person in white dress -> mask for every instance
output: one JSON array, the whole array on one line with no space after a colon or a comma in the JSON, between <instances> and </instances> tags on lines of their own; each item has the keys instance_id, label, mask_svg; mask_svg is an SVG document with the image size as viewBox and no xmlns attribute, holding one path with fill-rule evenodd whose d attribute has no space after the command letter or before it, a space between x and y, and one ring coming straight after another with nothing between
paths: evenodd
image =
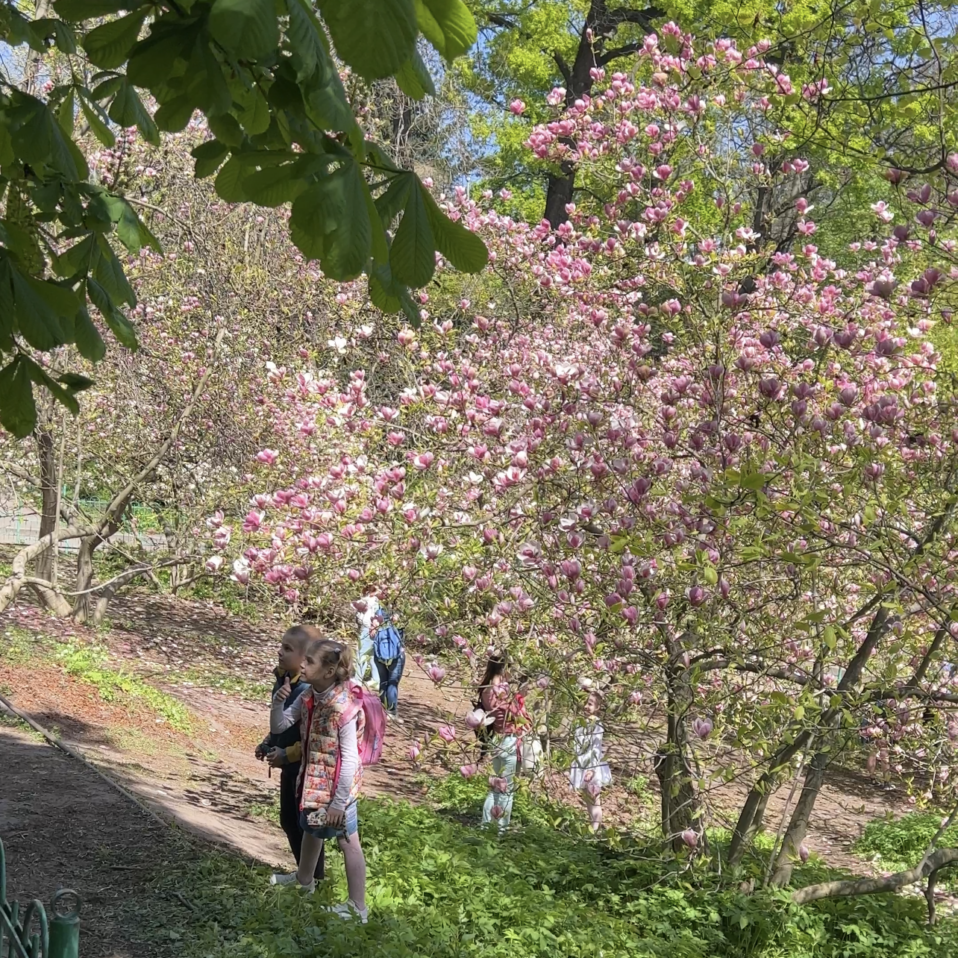
<instances>
[{"instance_id":1,"label":"person in white dress","mask_svg":"<svg viewBox=\"0 0 958 958\"><path fill-rule=\"evenodd\" d=\"M580 795L588 810L592 831L598 833L602 820L601 790L612 783L611 769L604 759L603 742L604 730L599 718L602 702L601 694L593 689L589 694L585 704L585 722L574 731L575 756L570 770L569 777L572 788Z\"/></svg>"},{"instance_id":2,"label":"person in white dress","mask_svg":"<svg viewBox=\"0 0 958 958\"><path fill-rule=\"evenodd\" d=\"M362 599L358 601L356 618L359 629L359 639L356 660L355 680L378 692L380 687L379 675L373 660L373 647L375 634L379 626L378 614L380 610L380 605L375 588L370 587L365 590Z\"/></svg>"}]
</instances>

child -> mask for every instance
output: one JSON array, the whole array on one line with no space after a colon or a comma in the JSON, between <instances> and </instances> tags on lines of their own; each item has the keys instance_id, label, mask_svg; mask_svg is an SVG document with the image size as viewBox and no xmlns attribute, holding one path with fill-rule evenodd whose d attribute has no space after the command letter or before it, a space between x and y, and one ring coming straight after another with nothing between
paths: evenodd
<instances>
[{"instance_id":1,"label":"child","mask_svg":"<svg viewBox=\"0 0 958 958\"><path fill-rule=\"evenodd\" d=\"M359 628L358 654L355 658L355 667L354 680L362 684L371 683L378 691L379 685L379 674L373 662L373 642L379 618L380 607L375 587L369 586L363 591L363 596L357 604L356 618Z\"/></svg>"},{"instance_id":2,"label":"child","mask_svg":"<svg viewBox=\"0 0 958 958\"><path fill-rule=\"evenodd\" d=\"M494 820L498 821L499 833L505 832L510 822L515 789L515 780L520 754L520 733L522 726L528 724L528 719L521 696L510 694L505 673L506 663L502 657L493 654L488 661L485 673L480 684L480 703L483 710L493 716L489 745L492 755L493 775L490 779L490 790L483 806L483 823L488 824Z\"/></svg>"},{"instance_id":3,"label":"child","mask_svg":"<svg viewBox=\"0 0 958 958\"><path fill-rule=\"evenodd\" d=\"M271 884L298 885L311 894L315 887L314 870L325 839L336 837L344 856L349 900L329 910L344 918L357 918L365 924L368 918L365 897L366 866L358 835L357 801L362 781L362 767L358 744L364 734L365 718L360 698L353 693L350 682L354 667L352 649L330 639L317 639L307 645L302 674L311 687L288 708L284 707L289 695L285 686L276 693L271 713L271 730L275 735L299 723L301 732L303 755L300 777L300 824L304 833L299 871L292 875L272 875Z\"/></svg>"},{"instance_id":4,"label":"child","mask_svg":"<svg viewBox=\"0 0 958 958\"><path fill-rule=\"evenodd\" d=\"M392 623L392 614L379 607L378 616L382 623L373 640L373 662L378 673L380 697L389 717L397 720L398 686L402 676L405 662L404 633Z\"/></svg>"},{"instance_id":5,"label":"child","mask_svg":"<svg viewBox=\"0 0 958 958\"><path fill-rule=\"evenodd\" d=\"M593 689L589 694L585 705L586 723L575 730L574 737L576 754L570 770L569 778L573 789L580 794L589 812L592 831L597 833L602 823L601 788L611 784L611 772L608 764L604 761L603 748L603 727L597 717L602 703L601 693Z\"/></svg>"},{"instance_id":6,"label":"child","mask_svg":"<svg viewBox=\"0 0 958 958\"><path fill-rule=\"evenodd\" d=\"M297 789L302 751L299 728L294 726L279 734L270 734L256 747L255 754L257 759L267 761L270 767L280 767L280 823L286 835L296 863L300 863L303 832L299 823L299 805ZM285 686L289 691L286 703L289 708L310 686L300 677L308 643L320 637L316 629L308 626L294 626L284 634L278 656L278 667L274 670L275 680L272 692L272 698ZM321 881L325 878L325 854L323 845L314 873L315 879Z\"/></svg>"}]
</instances>

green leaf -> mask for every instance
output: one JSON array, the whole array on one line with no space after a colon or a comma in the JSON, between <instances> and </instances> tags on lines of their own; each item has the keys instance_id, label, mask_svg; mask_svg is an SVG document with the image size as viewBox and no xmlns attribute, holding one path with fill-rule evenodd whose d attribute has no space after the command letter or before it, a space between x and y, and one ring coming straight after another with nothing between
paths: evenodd
<instances>
[{"instance_id":1,"label":"green leaf","mask_svg":"<svg viewBox=\"0 0 958 958\"><path fill-rule=\"evenodd\" d=\"M412 55L400 68L395 77L397 84L405 94L415 100L421 100L427 95L435 96L435 88L429 71L416 50L414 50Z\"/></svg>"},{"instance_id":2,"label":"green leaf","mask_svg":"<svg viewBox=\"0 0 958 958\"><path fill-rule=\"evenodd\" d=\"M94 274L97 280L108 292L113 300L123 302L132 307L136 305L136 296L126 277L122 265L105 237L101 235L97 238L98 254L94 268Z\"/></svg>"},{"instance_id":3,"label":"green leaf","mask_svg":"<svg viewBox=\"0 0 958 958\"><path fill-rule=\"evenodd\" d=\"M159 145L159 135L156 124L144 106L134 86L124 79L120 85L108 112L109 117L121 127L126 128L136 126L146 141L155 146Z\"/></svg>"},{"instance_id":4,"label":"green leaf","mask_svg":"<svg viewBox=\"0 0 958 958\"><path fill-rule=\"evenodd\" d=\"M179 64L189 59L195 46L199 30L194 24L178 25L165 23L161 25L154 23L150 34L136 45L127 62L126 74L130 82L137 86L152 89L172 76L180 69Z\"/></svg>"},{"instance_id":5,"label":"green leaf","mask_svg":"<svg viewBox=\"0 0 958 958\"><path fill-rule=\"evenodd\" d=\"M406 205L409 191L415 179L414 174L406 172L394 177L386 191L376 198L375 204L384 226L388 228Z\"/></svg>"},{"instance_id":6,"label":"green leaf","mask_svg":"<svg viewBox=\"0 0 958 958\"><path fill-rule=\"evenodd\" d=\"M390 252L390 268L394 277L400 282L412 288L422 287L431 279L435 269L435 243L423 197L424 191L416 178L410 189L402 219L396 232Z\"/></svg>"},{"instance_id":7,"label":"green leaf","mask_svg":"<svg viewBox=\"0 0 958 958\"><path fill-rule=\"evenodd\" d=\"M288 0L289 22L287 37L290 48L298 57L300 61L299 75L300 79L310 76L318 65L329 60L325 37L310 4L305 0Z\"/></svg>"},{"instance_id":8,"label":"green leaf","mask_svg":"<svg viewBox=\"0 0 958 958\"><path fill-rule=\"evenodd\" d=\"M36 426L37 414L32 391L32 384L28 373L22 362L23 357L19 355L0 371L0 424L15 437L24 438L32 433Z\"/></svg>"},{"instance_id":9,"label":"green leaf","mask_svg":"<svg viewBox=\"0 0 958 958\"><path fill-rule=\"evenodd\" d=\"M80 100L80 106L86 121L92 131L101 144L111 149L115 144L115 137L106 124L102 120L97 111L93 108L81 97Z\"/></svg>"},{"instance_id":10,"label":"green leaf","mask_svg":"<svg viewBox=\"0 0 958 958\"><path fill-rule=\"evenodd\" d=\"M57 382L40 366L27 356L20 356L22 364L32 382L36 385L46 389L62 404L68 408L75 415L79 413L79 405L72 393Z\"/></svg>"},{"instance_id":11,"label":"green leaf","mask_svg":"<svg viewBox=\"0 0 958 958\"><path fill-rule=\"evenodd\" d=\"M270 124L270 115L269 106L265 97L258 87L254 87L243 100L238 116L238 120L248 135L253 136L266 132Z\"/></svg>"},{"instance_id":12,"label":"green leaf","mask_svg":"<svg viewBox=\"0 0 958 958\"><path fill-rule=\"evenodd\" d=\"M57 380L72 392L79 392L84 391L90 388L94 385L94 381L84 376L77 374L68 372L58 376Z\"/></svg>"},{"instance_id":13,"label":"green leaf","mask_svg":"<svg viewBox=\"0 0 958 958\"><path fill-rule=\"evenodd\" d=\"M394 75L413 52L418 31L413 0L319 0L319 6L339 56L361 76L367 79L379 79Z\"/></svg>"},{"instance_id":14,"label":"green leaf","mask_svg":"<svg viewBox=\"0 0 958 958\"><path fill-rule=\"evenodd\" d=\"M123 9L131 10L144 4L147 0L55 0L54 7L58 16L64 20L71 22L79 22L113 14Z\"/></svg>"},{"instance_id":15,"label":"green leaf","mask_svg":"<svg viewBox=\"0 0 958 958\"><path fill-rule=\"evenodd\" d=\"M195 178L201 179L212 175L222 164L229 151L226 145L214 139L206 142L194 148L191 153L195 160Z\"/></svg>"},{"instance_id":16,"label":"green leaf","mask_svg":"<svg viewBox=\"0 0 958 958\"><path fill-rule=\"evenodd\" d=\"M196 108L193 99L185 95L181 95L170 100L160 106L154 116L154 121L159 129L166 132L180 132L187 126Z\"/></svg>"},{"instance_id":17,"label":"green leaf","mask_svg":"<svg viewBox=\"0 0 958 958\"><path fill-rule=\"evenodd\" d=\"M233 155L226 163L219 172L215 181L215 189L218 196L229 203L244 202L248 197L242 185L249 172L248 168L238 155Z\"/></svg>"},{"instance_id":18,"label":"green leaf","mask_svg":"<svg viewBox=\"0 0 958 958\"><path fill-rule=\"evenodd\" d=\"M360 167L356 162L348 162L330 176L320 181L320 185L328 192L334 190L341 191L341 198L336 202L342 204L343 214L335 223L334 228L327 231L326 249L322 264L323 272L335 281L346 282L359 276L367 266L371 251L372 235L366 198L365 185Z\"/></svg>"},{"instance_id":19,"label":"green leaf","mask_svg":"<svg viewBox=\"0 0 958 958\"><path fill-rule=\"evenodd\" d=\"M148 8L143 7L123 17L103 24L90 31L82 41L82 45L92 63L104 69L113 69L125 64L131 51L139 39L139 34L148 13Z\"/></svg>"},{"instance_id":20,"label":"green leaf","mask_svg":"<svg viewBox=\"0 0 958 958\"><path fill-rule=\"evenodd\" d=\"M26 278L15 269L11 269L12 283L15 305L15 312L21 333L28 343L36 349L43 351L48 351L67 342L57 314L37 292Z\"/></svg>"},{"instance_id":21,"label":"green leaf","mask_svg":"<svg viewBox=\"0 0 958 958\"><path fill-rule=\"evenodd\" d=\"M75 318L75 330L76 346L81 356L92 362L99 362L106 355L106 346L91 318L85 306L82 306Z\"/></svg>"},{"instance_id":22,"label":"green leaf","mask_svg":"<svg viewBox=\"0 0 958 958\"><path fill-rule=\"evenodd\" d=\"M419 28L428 41L447 61L451 61L468 51L477 40L477 29L475 21L467 7L459 0L415 0L416 15Z\"/></svg>"},{"instance_id":23,"label":"green leaf","mask_svg":"<svg viewBox=\"0 0 958 958\"><path fill-rule=\"evenodd\" d=\"M384 312L393 313L400 311L404 313L412 326L418 328L422 322L419 313L406 288L394 280L387 264L383 266L377 266L370 272L369 283L370 298L374 305Z\"/></svg>"},{"instance_id":24,"label":"green leaf","mask_svg":"<svg viewBox=\"0 0 958 958\"><path fill-rule=\"evenodd\" d=\"M488 264L488 251L480 238L461 224L448 218L438 206L429 192L420 186L427 215L437 249L457 270L467 273L478 273Z\"/></svg>"},{"instance_id":25,"label":"green leaf","mask_svg":"<svg viewBox=\"0 0 958 958\"><path fill-rule=\"evenodd\" d=\"M823 630L822 637L825 644L830 651L834 651L837 645L837 639L836 630L831 626L826 626Z\"/></svg>"},{"instance_id":26,"label":"green leaf","mask_svg":"<svg viewBox=\"0 0 958 958\"><path fill-rule=\"evenodd\" d=\"M56 45L61 52L68 55L73 55L77 53L76 40L73 30L66 23L61 20L54 20L53 25Z\"/></svg>"},{"instance_id":27,"label":"green leaf","mask_svg":"<svg viewBox=\"0 0 958 958\"><path fill-rule=\"evenodd\" d=\"M276 167L269 167L249 174L243 181L243 189L249 201L264 207L274 208L291 201L302 191L305 185L303 181L295 177L296 167L294 163Z\"/></svg>"},{"instance_id":28,"label":"green leaf","mask_svg":"<svg viewBox=\"0 0 958 958\"><path fill-rule=\"evenodd\" d=\"M74 128L74 119L76 104L74 90L71 88L69 92L62 102L57 112L58 121L66 136L72 137Z\"/></svg>"},{"instance_id":29,"label":"green leaf","mask_svg":"<svg viewBox=\"0 0 958 958\"><path fill-rule=\"evenodd\" d=\"M135 330L124 315L118 310L105 290L94 279L89 278L87 282L87 288L90 299L97 308L118 341L124 346L133 349L137 348L137 342Z\"/></svg>"},{"instance_id":30,"label":"green leaf","mask_svg":"<svg viewBox=\"0 0 958 958\"><path fill-rule=\"evenodd\" d=\"M227 50L238 58L245 60L255 60L263 58L275 51L279 42L279 28L273 0L215 0L209 16L209 29L214 38Z\"/></svg>"},{"instance_id":31,"label":"green leaf","mask_svg":"<svg viewBox=\"0 0 958 958\"><path fill-rule=\"evenodd\" d=\"M231 147L238 147L243 143L244 133L237 120L230 113L219 116L207 116L208 126L215 138Z\"/></svg>"}]
</instances>

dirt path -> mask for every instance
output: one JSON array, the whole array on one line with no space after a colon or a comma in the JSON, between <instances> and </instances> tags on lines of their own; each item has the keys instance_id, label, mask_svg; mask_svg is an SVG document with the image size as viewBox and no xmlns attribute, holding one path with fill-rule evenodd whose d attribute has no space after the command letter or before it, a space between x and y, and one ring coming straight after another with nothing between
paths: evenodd
<instances>
[{"instance_id":1,"label":"dirt path","mask_svg":"<svg viewBox=\"0 0 958 958\"><path fill-rule=\"evenodd\" d=\"M164 828L86 766L56 750L0 712L0 766L3 770L0 794L0 831L6 855L9 898L23 901L37 898L47 904L55 890L69 886L81 896L81 953L84 958L164 958L180 953L176 942L167 935L168 948L162 942L157 924L160 910L149 884L165 870L183 864L194 852L169 829ZM165 914L184 906L177 902L162 902Z\"/></svg>"}]
</instances>

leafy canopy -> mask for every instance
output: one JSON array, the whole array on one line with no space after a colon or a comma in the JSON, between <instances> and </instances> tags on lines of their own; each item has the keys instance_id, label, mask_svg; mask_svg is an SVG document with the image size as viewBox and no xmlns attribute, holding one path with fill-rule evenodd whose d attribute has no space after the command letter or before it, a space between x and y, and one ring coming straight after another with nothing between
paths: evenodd
<instances>
[{"instance_id":1,"label":"leafy canopy","mask_svg":"<svg viewBox=\"0 0 958 958\"><path fill-rule=\"evenodd\" d=\"M111 240L116 239L130 254L159 244L130 201L94 181L74 127L79 123L106 148L114 147L116 129L135 127L147 142L157 144L162 134L184 130L199 112L212 136L193 151L196 178L215 176L215 188L222 200L276 207L291 202L290 234L297 247L335 281L368 275L370 297L378 308L418 318L408 291L431 280L438 250L456 269L477 273L488 259L482 242L442 214L415 173L400 169L380 146L366 139L355 118L340 77L339 62L369 81L394 75L402 91L419 100L434 88L416 47L420 34L449 62L464 53L476 40L476 24L461 0L121 0L53 0L54 16L27 19L14 4L0 4L0 40L28 52L21 85L6 85L0 95L0 331L0 425L18 437L30 434L37 422L34 387L42 387L76 413L76 393L90 385L90 379L60 370L65 359L55 350L72 344L83 358L96 363L104 354L103 324L124 347L136 348L136 331L123 311L137 302ZM43 99L35 88L36 61L53 45L69 61L68 80L54 84Z\"/></svg>"}]
</instances>

